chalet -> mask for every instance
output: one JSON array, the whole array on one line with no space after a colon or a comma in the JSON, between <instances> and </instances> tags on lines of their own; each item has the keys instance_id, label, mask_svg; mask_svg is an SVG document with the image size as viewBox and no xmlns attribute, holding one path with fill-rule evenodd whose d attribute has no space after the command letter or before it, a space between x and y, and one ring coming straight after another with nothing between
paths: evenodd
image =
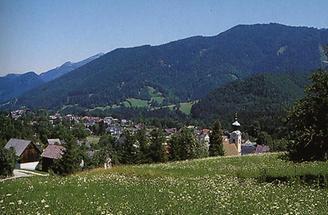
<instances>
[{"instance_id":1,"label":"chalet","mask_svg":"<svg viewBox=\"0 0 328 215\"><path fill-rule=\"evenodd\" d=\"M49 144L44 150L42 154L41 153L42 161L42 169L43 171L47 171L54 165L54 161L59 159L63 157L62 156L65 150L64 146L55 144Z\"/></svg>"},{"instance_id":2,"label":"chalet","mask_svg":"<svg viewBox=\"0 0 328 215\"><path fill-rule=\"evenodd\" d=\"M15 152L15 153L18 158L17 165L16 163L16 168L35 170L39 162L41 152L37 146L31 141L29 140L17 139L11 138L7 143L5 146L6 150L12 148Z\"/></svg>"}]
</instances>

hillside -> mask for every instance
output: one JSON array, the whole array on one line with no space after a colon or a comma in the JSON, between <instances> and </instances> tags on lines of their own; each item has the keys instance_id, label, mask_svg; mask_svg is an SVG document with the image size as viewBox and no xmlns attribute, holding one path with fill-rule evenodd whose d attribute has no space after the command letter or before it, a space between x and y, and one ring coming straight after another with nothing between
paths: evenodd
<instances>
[{"instance_id":1,"label":"hillside","mask_svg":"<svg viewBox=\"0 0 328 215\"><path fill-rule=\"evenodd\" d=\"M0 102L3 102L15 97L22 95L25 92L38 86L39 86L44 83L43 81L36 73L32 72L26 72L28 73L20 74L9 74L3 77L0 77Z\"/></svg>"},{"instance_id":2,"label":"hillside","mask_svg":"<svg viewBox=\"0 0 328 215\"><path fill-rule=\"evenodd\" d=\"M275 126L272 122L276 122L285 110L289 106L298 99L302 97L304 93L304 86L308 83L309 73L261 73L247 79L235 81L225 86L214 90L192 107L192 116L202 120L211 121L215 119L219 119L225 123L227 127L233 118L235 113L238 113L240 121L244 123L244 125L249 125L255 121L260 121L263 125L271 124L271 128Z\"/></svg>"},{"instance_id":3,"label":"hillside","mask_svg":"<svg viewBox=\"0 0 328 215\"><path fill-rule=\"evenodd\" d=\"M3 213L8 215L15 214L75 214L297 214L326 214L328 190L323 183L321 187L306 184L318 176L327 177L327 162L305 163L300 164L281 160L278 155L263 155L261 156L252 156L213 158L171 163L133 166L119 166L108 170L97 169L66 177L51 176L47 177L32 177L0 182L0 206ZM320 181L316 181L315 185L320 185Z\"/></svg>"},{"instance_id":4,"label":"hillside","mask_svg":"<svg viewBox=\"0 0 328 215\"><path fill-rule=\"evenodd\" d=\"M216 36L206 37L201 36L193 37L157 46L143 46L131 48L122 48L114 50L91 62L49 83L31 91L19 99L15 106L26 105L30 107L60 108L64 105L76 105L91 108L98 106L102 106L118 104L129 98L144 99L143 89L148 86L160 91L169 101L181 101L194 100L205 97L210 91L234 80L243 79L257 73L265 72L308 71L323 66L325 59L323 45L328 44L328 30L303 27L293 27L277 24L257 24L255 25L239 25Z\"/></svg>"}]
</instances>

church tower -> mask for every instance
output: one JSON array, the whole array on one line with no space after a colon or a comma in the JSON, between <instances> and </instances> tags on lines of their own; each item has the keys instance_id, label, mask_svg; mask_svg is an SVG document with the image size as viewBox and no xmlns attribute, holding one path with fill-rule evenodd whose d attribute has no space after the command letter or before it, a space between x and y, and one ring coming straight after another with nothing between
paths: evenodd
<instances>
[{"instance_id":1,"label":"church tower","mask_svg":"<svg viewBox=\"0 0 328 215\"><path fill-rule=\"evenodd\" d=\"M233 130L230 134L230 141L229 139L230 144L235 144L239 155L241 155L241 138L240 123L238 121L237 116L237 112L235 115L235 120L232 124Z\"/></svg>"}]
</instances>

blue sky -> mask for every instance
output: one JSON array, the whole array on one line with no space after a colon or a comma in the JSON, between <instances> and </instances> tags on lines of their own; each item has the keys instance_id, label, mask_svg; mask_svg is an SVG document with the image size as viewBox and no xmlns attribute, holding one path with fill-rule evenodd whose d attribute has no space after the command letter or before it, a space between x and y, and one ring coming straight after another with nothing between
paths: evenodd
<instances>
[{"instance_id":1,"label":"blue sky","mask_svg":"<svg viewBox=\"0 0 328 215\"><path fill-rule=\"evenodd\" d=\"M146 44L155 45L196 35L215 35L238 24L268 23L273 22L297 26L308 26L320 28L328 28L328 0L181 0L54 0L0 0L0 76L10 73L22 73L28 71L43 72L60 65L67 61L78 61L100 52L108 52L116 48L136 46Z\"/></svg>"}]
</instances>

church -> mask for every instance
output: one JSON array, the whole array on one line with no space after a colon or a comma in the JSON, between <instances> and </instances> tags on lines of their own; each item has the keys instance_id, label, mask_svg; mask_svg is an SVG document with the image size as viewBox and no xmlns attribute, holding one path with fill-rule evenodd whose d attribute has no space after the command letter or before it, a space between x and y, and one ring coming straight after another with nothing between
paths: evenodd
<instances>
[{"instance_id":1,"label":"church","mask_svg":"<svg viewBox=\"0 0 328 215\"><path fill-rule=\"evenodd\" d=\"M241 125L238 121L237 114L236 115L234 121L232 124L233 132L229 133L229 137L224 135L223 139L223 143L224 155L227 156L239 156L249 154L257 154L262 153L269 152L269 147L264 145L258 145L255 143L253 143L248 140L244 142L242 140L242 133L240 130Z\"/></svg>"},{"instance_id":2,"label":"church","mask_svg":"<svg viewBox=\"0 0 328 215\"><path fill-rule=\"evenodd\" d=\"M241 155L242 139L242 134L240 130L240 124L238 121L237 117L236 115L235 120L232 124L233 131L230 133L230 137L224 136L223 141L223 147L225 154L225 156L233 156Z\"/></svg>"}]
</instances>

